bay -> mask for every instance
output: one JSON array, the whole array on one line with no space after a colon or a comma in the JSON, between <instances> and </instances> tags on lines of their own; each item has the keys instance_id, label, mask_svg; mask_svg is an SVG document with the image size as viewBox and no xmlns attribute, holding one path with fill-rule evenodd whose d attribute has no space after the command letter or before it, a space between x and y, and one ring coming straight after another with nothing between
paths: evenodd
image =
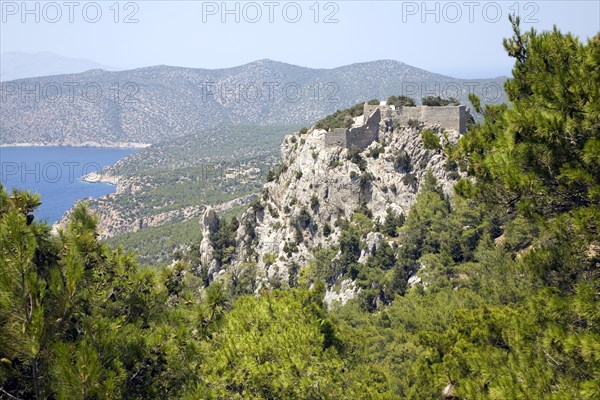
<instances>
[{"instance_id":1,"label":"bay","mask_svg":"<svg viewBox=\"0 0 600 400\"><path fill-rule=\"evenodd\" d=\"M59 147L0 147L0 182L10 193L14 187L20 190L28 190L41 195L42 204L34 214L37 220L43 220L51 224L59 220L62 215L78 200L90 197L96 198L115 192L116 186L105 183L90 183L81 181L81 177L89 173L96 172L137 151L133 148Z\"/></svg>"}]
</instances>

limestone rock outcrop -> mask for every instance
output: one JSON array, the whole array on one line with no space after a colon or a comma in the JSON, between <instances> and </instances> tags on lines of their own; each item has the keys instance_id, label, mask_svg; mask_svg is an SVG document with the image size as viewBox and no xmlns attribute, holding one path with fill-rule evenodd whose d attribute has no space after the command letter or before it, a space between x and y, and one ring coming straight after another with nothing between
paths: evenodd
<instances>
[{"instance_id":1,"label":"limestone rock outcrop","mask_svg":"<svg viewBox=\"0 0 600 400\"><path fill-rule=\"evenodd\" d=\"M211 238L214 233L218 231L220 221L218 216L214 209L209 206L204 211L201 218L202 234L202 239L200 245L201 263L198 267L201 269L203 268L207 270L210 276L215 277L219 270L219 266L214 256L214 245ZM199 270L193 272L199 273L201 271Z\"/></svg>"},{"instance_id":2,"label":"limestone rock outcrop","mask_svg":"<svg viewBox=\"0 0 600 400\"><path fill-rule=\"evenodd\" d=\"M326 131L313 129L304 134L298 133L286 136L281 148L282 160L278 170L264 186L260 195L241 218L236 239L236 253L233 263L234 267L246 262L255 263L259 272L257 287L269 286L272 281L289 282L312 257L314 249L320 246L325 248L337 244L342 230L336 222L339 218L350 219L357 209L366 207L372 213L374 222L384 223L388 209L393 213L407 215L425 178L430 169L445 192L450 195L454 184L460 173L447 165L447 158L441 148L433 150L425 148L419 128L400 127L391 132L385 128L385 121L381 121L378 138L363 150L346 148L339 146L325 146ZM359 261L364 263L385 239L381 233L371 232L362 237L364 248ZM455 131L444 131L438 126L431 126L442 145L456 142L461 134ZM353 286L346 282L342 300L352 297L347 292ZM338 296L330 293L327 297L332 300Z\"/></svg>"}]
</instances>

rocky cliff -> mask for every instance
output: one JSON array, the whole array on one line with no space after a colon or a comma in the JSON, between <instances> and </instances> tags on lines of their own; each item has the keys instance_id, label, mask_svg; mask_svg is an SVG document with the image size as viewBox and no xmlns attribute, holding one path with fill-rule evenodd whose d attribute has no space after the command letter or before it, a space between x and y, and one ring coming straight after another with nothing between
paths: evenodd
<instances>
[{"instance_id":1,"label":"rocky cliff","mask_svg":"<svg viewBox=\"0 0 600 400\"><path fill-rule=\"evenodd\" d=\"M274 282L292 282L311 258L315 249L324 248L338 244L342 230L342 221L351 219L355 213L368 214L376 226L383 224L387 214L406 216L429 169L447 194L451 194L453 184L461 175L447 161L443 148L457 141L460 135L454 131L444 131L438 126L401 126L396 123L392 132L384 128L391 125L381 121L379 138L363 150L324 146L324 138L328 133L323 130L312 129L303 134L297 133L285 137L281 148L282 158L281 164L270 176L259 197L242 216L236 234L236 252L231 262L219 265L219 261L211 258L212 251L206 251L199 269L208 272L209 279L216 279L232 268L238 269L241 264L256 264L256 288L269 287ZM380 232L363 232L361 239L361 256L358 262L365 262L385 238ZM214 210L208 209L201 220L205 234L215 227L208 222L215 220ZM433 133L440 145L433 148L423 140L423 132ZM353 291L352 283L345 279L337 285L343 291ZM209 235L205 235L202 248L211 250L216 245L210 242ZM329 298L336 297L330 290Z\"/></svg>"}]
</instances>

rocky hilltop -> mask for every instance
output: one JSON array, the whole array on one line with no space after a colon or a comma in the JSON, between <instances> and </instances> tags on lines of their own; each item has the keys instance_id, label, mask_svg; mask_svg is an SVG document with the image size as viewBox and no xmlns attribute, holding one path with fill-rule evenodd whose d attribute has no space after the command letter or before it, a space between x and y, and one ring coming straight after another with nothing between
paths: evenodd
<instances>
[{"instance_id":1,"label":"rocky hilltop","mask_svg":"<svg viewBox=\"0 0 600 400\"><path fill-rule=\"evenodd\" d=\"M294 282L302 273L302 269L314 256L315 249L326 248L339 244L344 226L359 215L372 220L375 226L382 226L387 219L406 215L416 199L416 195L429 170L447 194L451 195L453 184L461 175L452 164L448 162L443 148L458 141L460 134L456 131L414 122L410 126L401 126L397 121L381 120L378 138L363 149L325 145L325 137L331 133L324 130L314 129L286 136L281 147L282 161L278 168L269 174L269 182L265 184L259 197L243 215L235 233L235 254L228 260L219 259L219 243L215 242L216 233L224 224L212 208L206 209L201 219L203 238L200 248L201 259L196 271L211 281L229 272L235 280L237 272L249 265L256 266L256 290L277 282ZM361 255L359 261L365 263L382 242L393 240L375 229L363 229L361 236ZM329 299L351 296L355 288L350 280L333 279L330 283ZM366 120L365 116L354 118L357 125ZM425 140L426 135L433 135L433 145ZM331 290L337 282L337 291L346 293L336 294Z\"/></svg>"}]
</instances>

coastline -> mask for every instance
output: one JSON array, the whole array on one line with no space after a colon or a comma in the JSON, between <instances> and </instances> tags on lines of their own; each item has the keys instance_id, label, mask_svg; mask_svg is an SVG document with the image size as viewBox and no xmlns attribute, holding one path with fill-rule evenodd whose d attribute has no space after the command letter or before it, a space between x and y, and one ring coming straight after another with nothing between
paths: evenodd
<instances>
[{"instance_id":1,"label":"coastline","mask_svg":"<svg viewBox=\"0 0 600 400\"><path fill-rule=\"evenodd\" d=\"M0 144L0 148L23 147L63 147L86 148L117 148L124 149L131 148L140 149L148 147L152 145L148 143L128 142L100 143L96 142L70 143L41 143L35 142L33 143L20 143Z\"/></svg>"},{"instance_id":2,"label":"coastline","mask_svg":"<svg viewBox=\"0 0 600 400\"><path fill-rule=\"evenodd\" d=\"M108 184L115 187L114 193L119 190L119 181L122 176L114 175L116 176L93 172L88 174L84 175L79 178L79 181L92 184ZM81 201L89 199L96 199L93 197L87 197L76 200L63 214L59 219L52 224L51 229L51 233L54 235L58 234L58 230L66 228L69 218L72 213L74 207Z\"/></svg>"},{"instance_id":3,"label":"coastline","mask_svg":"<svg viewBox=\"0 0 600 400\"><path fill-rule=\"evenodd\" d=\"M87 174L80 177L79 180L83 182L90 183L102 183L117 186L121 176L117 175L110 175L96 172L92 172Z\"/></svg>"}]
</instances>

